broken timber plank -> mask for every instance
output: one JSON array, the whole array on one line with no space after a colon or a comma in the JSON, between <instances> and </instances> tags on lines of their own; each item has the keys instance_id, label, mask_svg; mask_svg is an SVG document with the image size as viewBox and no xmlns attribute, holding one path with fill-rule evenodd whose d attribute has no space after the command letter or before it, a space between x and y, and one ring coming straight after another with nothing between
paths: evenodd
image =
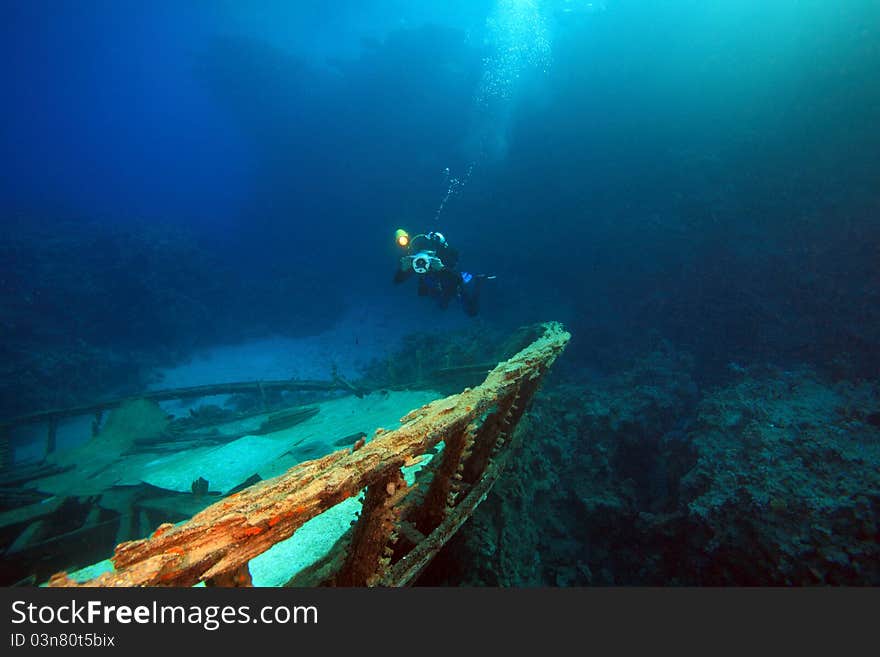
<instances>
[{"instance_id":1,"label":"broken timber plank","mask_svg":"<svg viewBox=\"0 0 880 657\"><path fill-rule=\"evenodd\" d=\"M40 518L29 524L5 551L5 555L12 555L26 550L38 537L44 533L45 525L44 519Z\"/></svg>"},{"instance_id":2,"label":"broken timber plank","mask_svg":"<svg viewBox=\"0 0 880 657\"><path fill-rule=\"evenodd\" d=\"M286 429L301 423L319 413L319 407L313 407L301 408L301 407L278 412L269 416L255 431L251 432L254 435L262 435Z\"/></svg>"},{"instance_id":3,"label":"broken timber plank","mask_svg":"<svg viewBox=\"0 0 880 657\"><path fill-rule=\"evenodd\" d=\"M39 502L0 513L0 529L17 524L26 522L55 513L65 500L63 496L54 496Z\"/></svg>"},{"instance_id":4,"label":"broken timber plank","mask_svg":"<svg viewBox=\"0 0 880 657\"><path fill-rule=\"evenodd\" d=\"M122 405L126 401L145 399L158 402L179 399L187 399L225 394L248 393L257 393L268 390L313 391L351 390L352 385L336 381L290 380L275 380L271 381L236 382L204 385L155 391L146 391L141 394L67 408L46 410L16 417L0 422L0 429L37 422L57 420L62 418L95 413Z\"/></svg>"},{"instance_id":5,"label":"broken timber plank","mask_svg":"<svg viewBox=\"0 0 880 657\"><path fill-rule=\"evenodd\" d=\"M66 472L75 468L75 465L62 466L53 464L36 464L38 465L27 466L17 469L11 469L0 475L0 485L5 487L19 485L35 479L39 479Z\"/></svg>"}]
</instances>

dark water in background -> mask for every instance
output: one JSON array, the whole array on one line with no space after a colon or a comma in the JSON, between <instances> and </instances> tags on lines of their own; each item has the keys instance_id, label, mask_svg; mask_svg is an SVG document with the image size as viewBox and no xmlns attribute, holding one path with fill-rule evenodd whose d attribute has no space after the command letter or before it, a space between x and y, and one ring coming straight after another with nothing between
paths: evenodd
<instances>
[{"instance_id":1,"label":"dark water in background","mask_svg":"<svg viewBox=\"0 0 880 657\"><path fill-rule=\"evenodd\" d=\"M694 354L707 381L732 362L810 363L851 378L876 376L880 362L880 219L880 6L870 0L606 2L484 0L419 2L115 2L35 0L2 3L2 218L1 345L4 415L75 397L58 393L75 371L91 396L137 378L148 365L173 362L197 346L274 332L302 335L331 326L354 297L388 313L394 228L441 229L462 253L465 268L499 275L484 297L481 320L504 328L542 319L564 320L576 336L566 360L571 367L613 366L615 358L661 337Z\"/></svg>"}]
</instances>

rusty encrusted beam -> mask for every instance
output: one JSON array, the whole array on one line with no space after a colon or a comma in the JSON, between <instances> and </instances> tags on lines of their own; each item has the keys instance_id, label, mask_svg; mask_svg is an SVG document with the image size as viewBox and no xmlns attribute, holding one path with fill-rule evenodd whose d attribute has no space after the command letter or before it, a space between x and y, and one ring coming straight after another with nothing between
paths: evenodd
<instances>
[{"instance_id":1,"label":"rusty encrusted beam","mask_svg":"<svg viewBox=\"0 0 880 657\"><path fill-rule=\"evenodd\" d=\"M517 431L520 420L538 387L542 375L523 379L516 391L498 401L497 405L482 418L479 425L472 424L465 433L465 446L456 459L458 464L452 477L439 477L442 471L448 472L443 463L437 468L432 487L445 483L448 491L447 502L441 513L436 512L428 495L421 505L405 512L405 522L414 519L421 522L419 529L425 532L421 539L412 542L409 550L388 569L378 583L382 586L405 586L415 580L446 542L453 536L485 498L503 471L522 435L522 431Z\"/></svg>"},{"instance_id":2,"label":"rusty encrusted beam","mask_svg":"<svg viewBox=\"0 0 880 657\"><path fill-rule=\"evenodd\" d=\"M252 587L252 579L248 565L245 564L238 569L224 573L212 578L208 578L205 582L207 587L225 587L229 588L244 587Z\"/></svg>"},{"instance_id":3,"label":"rusty encrusted beam","mask_svg":"<svg viewBox=\"0 0 880 657\"><path fill-rule=\"evenodd\" d=\"M477 433L467 456L463 461L459 470L457 479L465 484L472 484L479 480L489 461L496 441L500 433L511 430L513 425L508 421L510 417L510 410L518 396L518 390L512 394L499 400L492 413L488 415Z\"/></svg>"},{"instance_id":4,"label":"rusty encrusted beam","mask_svg":"<svg viewBox=\"0 0 880 657\"><path fill-rule=\"evenodd\" d=\"M482 478L473 486L467 492L453 509L449 509L443 520L430 535L421 540L405 557L386 570L378 585L388 587L400 587L410 585L446 543L470 517L476 508L487 497L493 486L503 472L513 451L510 449L488 464ZM512 441L510 446L515 447L517 441Z\"/></svg>"},{"instance_id":5,"label":"rusty encrusted beam","mask_svg":"<svg viewBox=\"0 0 880 657\"><path fill-rule=\"evenodd\" d=\"M404 415L399 428L392 431L376 430L374 439L357 449L343 450L298 465L279 476L258 483L208 507L180 525L162 524L150 538L119 544L112 559L116 570L79 584L60 572L50 579L49 586L191 586L203 580L222 585L237 581L251 559L291 536L303 523L366 489L373 508L365 508L360 539L353 539L351 551L370 563L362 567L349 559L337 575L348 573L350 583L374 583L378 578L385 582L387 573L401 561L413 563L409 555L402 555L394 565L390 562L388 549L396 532L394 509L405 502L407 487L398 485L401 467L411 464L446 438L461 435L479 424L481 434L489 416L494 430L485 434L491 446L482 465L486 467L499 435L515 425L541 378L571 338L557 322L544 325L544 335L516 355L494 368L481 385L433 402ZM482 499L488 490L479 479L452 513L440 522L444 542L469 515L464 502ZM435 529L411 554L428 542L435 545L439 535Z\"/></svg>"},{"instance_id":6,"label":"rusty encrusted beam","mask_svg":"<svg viewBox=\"0 0 880 657\"><path fill-rule=\"evenodd\" d=\"M388 566L397 536L396 528L400 511L396 506L408 493L406 481L398 469L385 478L367 487L360 515L346 560L336 577L334 583L340 586L363 586L375 584Z\"/></svg>"},{"instance_id":7,"label":"rusty encrusted beam","mask_svg":"<svg viewBox=\"0 0 880 657\"><path fill-rule=\"evenodd\" d=\"M447 509L450 505L450 497L453 493L453 487L456 483L456 475L460 472L462 465L462 459L478 432L482 423L478 420L469 424L464 431L452 435L446 440L441 461L435 470L433 479L421 505L409 515L408 519L415 528L425 535L429 534L445 517Z\"/></svg>"}]
</instances>

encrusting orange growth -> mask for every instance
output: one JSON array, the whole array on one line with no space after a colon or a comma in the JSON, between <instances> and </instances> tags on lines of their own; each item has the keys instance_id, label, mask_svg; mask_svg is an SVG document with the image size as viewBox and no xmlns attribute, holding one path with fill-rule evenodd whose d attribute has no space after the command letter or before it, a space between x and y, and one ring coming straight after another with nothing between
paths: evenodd
<instances>
[{"instance_id":1,"label":"encrusting orange growth","mask_svg":"<svg viewBox=\"0 0 880 657\"><path fill-rule=\"evenodd\" d=\"M268 526L271 527L275 526L283 520L288 520L304 513L307 509L306 505L301 505L290 511L285 512L272 516L268 521Z\"/></svg>"},{"instance_id":2,"label":"encrusting orange growth","mask_svg":"<svg viewBox=\"0 0 880 657\"><path fill-rule=\"evenodd\" d=\"M157 538L173 527L173 524L169 523L163 523L155 530L151 536L151 538Z\"/></svg>"},{"instance_id":3,"label":"encrusting orange growth","mask_svg":"<svg viewBox=\"0 0 880 657\"><path fill-rule=\"evenodd\" d=\"M241 533L245 536L253 536L262 533L263 528L256 526L252 526L244 529Z\"/></svg>"}]
</instances>

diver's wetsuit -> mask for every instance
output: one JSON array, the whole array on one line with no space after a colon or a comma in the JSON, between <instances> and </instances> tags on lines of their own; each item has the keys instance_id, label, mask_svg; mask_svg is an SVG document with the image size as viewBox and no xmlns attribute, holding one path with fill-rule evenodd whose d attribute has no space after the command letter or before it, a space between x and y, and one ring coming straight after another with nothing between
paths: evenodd
<instances>
[{"instance_id":1,"label":"diver's wetsuit","mask_svg":"<svg viewBox=\"0 0 880 657\"><path fill-rule=\"evenodd\" d=\"M478 313L479 290L481 277L459 272L457 268L459 256L457 250L448 246L445 241L430 234L416 236L409 245L407 252L410 256L423 251L433 251L444 267L438 271L429 271L423 274L416 273L410 264L398 267L394 277L394 283L402 283L414 275L418 275L418 296L430 296L436 298L441 308L446 309L454 297L459 296L466 314L472 317Z\"/></svg>"}]
</instances>

